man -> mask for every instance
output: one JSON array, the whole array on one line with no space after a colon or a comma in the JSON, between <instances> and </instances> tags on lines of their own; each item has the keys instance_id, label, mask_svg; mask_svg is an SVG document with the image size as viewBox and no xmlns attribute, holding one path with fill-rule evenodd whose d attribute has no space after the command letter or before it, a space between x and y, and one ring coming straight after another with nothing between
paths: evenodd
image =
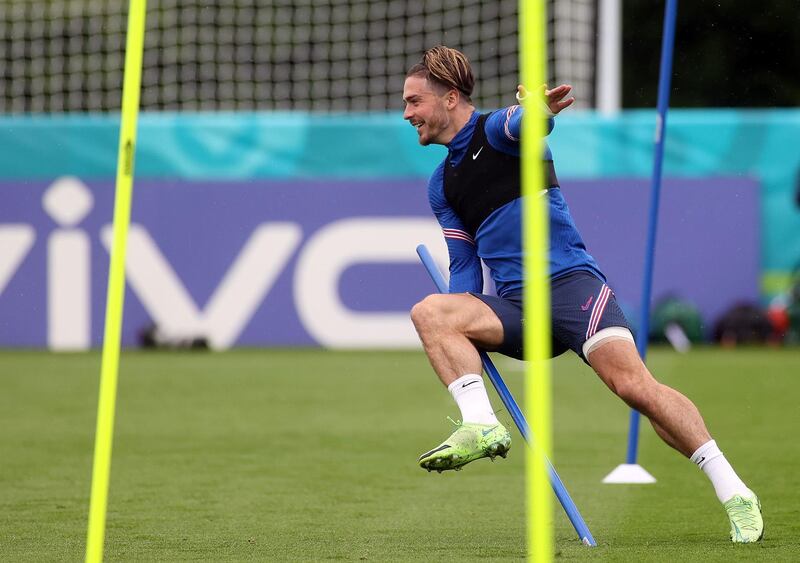
<instances>
[{"instance_id":1,"label":"man","mask_svg":"<svg viewBox=\"0 0 800 563\"><path fill-rule=\"evenodd\" d=\"M440 144L448 147L448 155L432 175L429 185L430 204L442 227L450 255L450 294L430 295L412 308L411 317L433 368L460 408L463 422L448 439L419 458L419 465L427 471L457 469L476 459L506 455L512 441L509 432L496 420L483 383L478 350L497 351L516 358L522 358L522 265L519 142L523 109L517 105L483 115L477 113L470 99L475 81L468 59L458 51L440 45L425 52L421 61L408 71L404 86L405 119L416 128L420 145ZM596 262L586 251L558 185L549 148L545 144L544 156L547 181L542 197L548 197L550 221L550 260L553 356L571 349L590 365L606 385L626 403L648 417L657 434L672 447L687 456L708 475L730 518L732 542L757 542L764 535L759 498L742 482L709 434L696 406L680 393L656 381L638 356L629 326ZM572 104L569 85L544 91L542 117L553 127L553 116ZM488 265L498 296L482 295L481 260Z\"/></svg>"}]
</instances>

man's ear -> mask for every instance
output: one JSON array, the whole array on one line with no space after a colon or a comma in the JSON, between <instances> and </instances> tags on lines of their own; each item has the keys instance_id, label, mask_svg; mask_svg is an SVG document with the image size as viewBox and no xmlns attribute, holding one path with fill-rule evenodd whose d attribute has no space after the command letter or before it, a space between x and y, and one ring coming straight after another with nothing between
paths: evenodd
<instances>
[{"instance_id":1,"label":"man's ear","mask_svg":"<svg viewBox=\"0 0 800 563\"><path fill-rule=\"evenodd\" d=\"M456 89L452 89L448 91L446 101L448 109L454 109L458 104L460 97L460 93Z\"/></svg>"}]
</instances>

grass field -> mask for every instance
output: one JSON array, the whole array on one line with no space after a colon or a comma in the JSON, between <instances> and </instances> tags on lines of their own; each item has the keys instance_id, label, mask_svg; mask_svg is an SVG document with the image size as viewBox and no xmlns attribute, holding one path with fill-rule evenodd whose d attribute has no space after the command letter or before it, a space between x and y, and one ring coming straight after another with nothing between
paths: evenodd
<instances>
[{"instance_id":1,"label":"grass field","mask_svg":"<svg viewBox=\"0 0 800 563\"><path fill-rule=\"evenodd\" d=\"M106 545L107 560L443 560L518 559L525 557L522 438L514 431L515 444L507 461L477 461L459 473L429 474L415 466L416 455L440 442L452 429L445 416L458 416L450 397L439 385L421 353L242 350L226 353L124 353L122 359ZM663 381L680 389L696 401L720 446L745 480L759 493L765 510L766 540L759 545L733 546L727 541L727 519L701 471L660 443L648 425L641 430L641 463L659 479L655 486L601 486L602 477L624 459L628 412L574 356L557 359L554 366L555 464L599 543L594 549L581 546L559 506L555 515L558 560L658 561L800 560L800 495L797 482L800 454L795 436L800 425L800 350L701 350L683 356L658 348L650 353L650 365ZM0 360L0 561L81 560L84 554L100 355L3 351ZM519 365L498 359L498 366L517 396L522 397ZM499 418L512 425L505 411Z\"/></svg>"}]
</instances>

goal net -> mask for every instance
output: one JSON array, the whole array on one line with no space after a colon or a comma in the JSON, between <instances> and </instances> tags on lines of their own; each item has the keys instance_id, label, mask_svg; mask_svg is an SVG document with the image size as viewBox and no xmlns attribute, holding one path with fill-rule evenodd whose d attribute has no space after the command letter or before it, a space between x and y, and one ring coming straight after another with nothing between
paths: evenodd
<instances>
[{"instance_id":1,"label":"goal net","mask_svg":"<svg viewBox=\"0 0 800 563\"><path fill-rule=\"evenodd\" d=\"M217 0L211 3L182 0L152 0L148 1L141 99L142 110L241 110L382 111L400 109L404 72L418 59L424 49L441 43L461 49L470 57L478 78L474 99L478 107L488 109L511 104L518 79L517 0L443 0L437 3L424 0ZM128 0L0 0L0 113L110 112L120 109ZM550 83L573 83L580 106L591 106L594 100L595 0L549 0Z\"/></svg>"}]
</instances>

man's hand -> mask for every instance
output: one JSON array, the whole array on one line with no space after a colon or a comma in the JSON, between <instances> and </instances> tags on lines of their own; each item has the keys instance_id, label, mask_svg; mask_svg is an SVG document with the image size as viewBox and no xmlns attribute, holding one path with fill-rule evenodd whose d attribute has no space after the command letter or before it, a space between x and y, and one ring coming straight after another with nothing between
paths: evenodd
<instances>
[{"instance_id":1,"label":"man's hand","mask_svg":"<svg viewBox=\"0 0 800 563\"><path fill-rule=\"evenodd\" d=\"M571 85L563 84L552 89L548 89L546 84L540 87L539 91L541 95L542 102L552 116L557 114L574 103L575 97L567 97L570 93L572 88ZM516 94L517 100L521 101L529 94L523 85L518 85Z\"/></svg>"},{"instance_id":2,"label":"man's hand","mask_svg":"<svg viewBox=\"0 0 800 563\"><path fill-rule=\"evenodd\" d=\"M563 84L551 89L547 89L546 85L544 85L544 94L548 108L554 115L573 104L575 100L573 96L567 97L571 92L572 88L571 85Z\"/></svg>"}]
</instances>

